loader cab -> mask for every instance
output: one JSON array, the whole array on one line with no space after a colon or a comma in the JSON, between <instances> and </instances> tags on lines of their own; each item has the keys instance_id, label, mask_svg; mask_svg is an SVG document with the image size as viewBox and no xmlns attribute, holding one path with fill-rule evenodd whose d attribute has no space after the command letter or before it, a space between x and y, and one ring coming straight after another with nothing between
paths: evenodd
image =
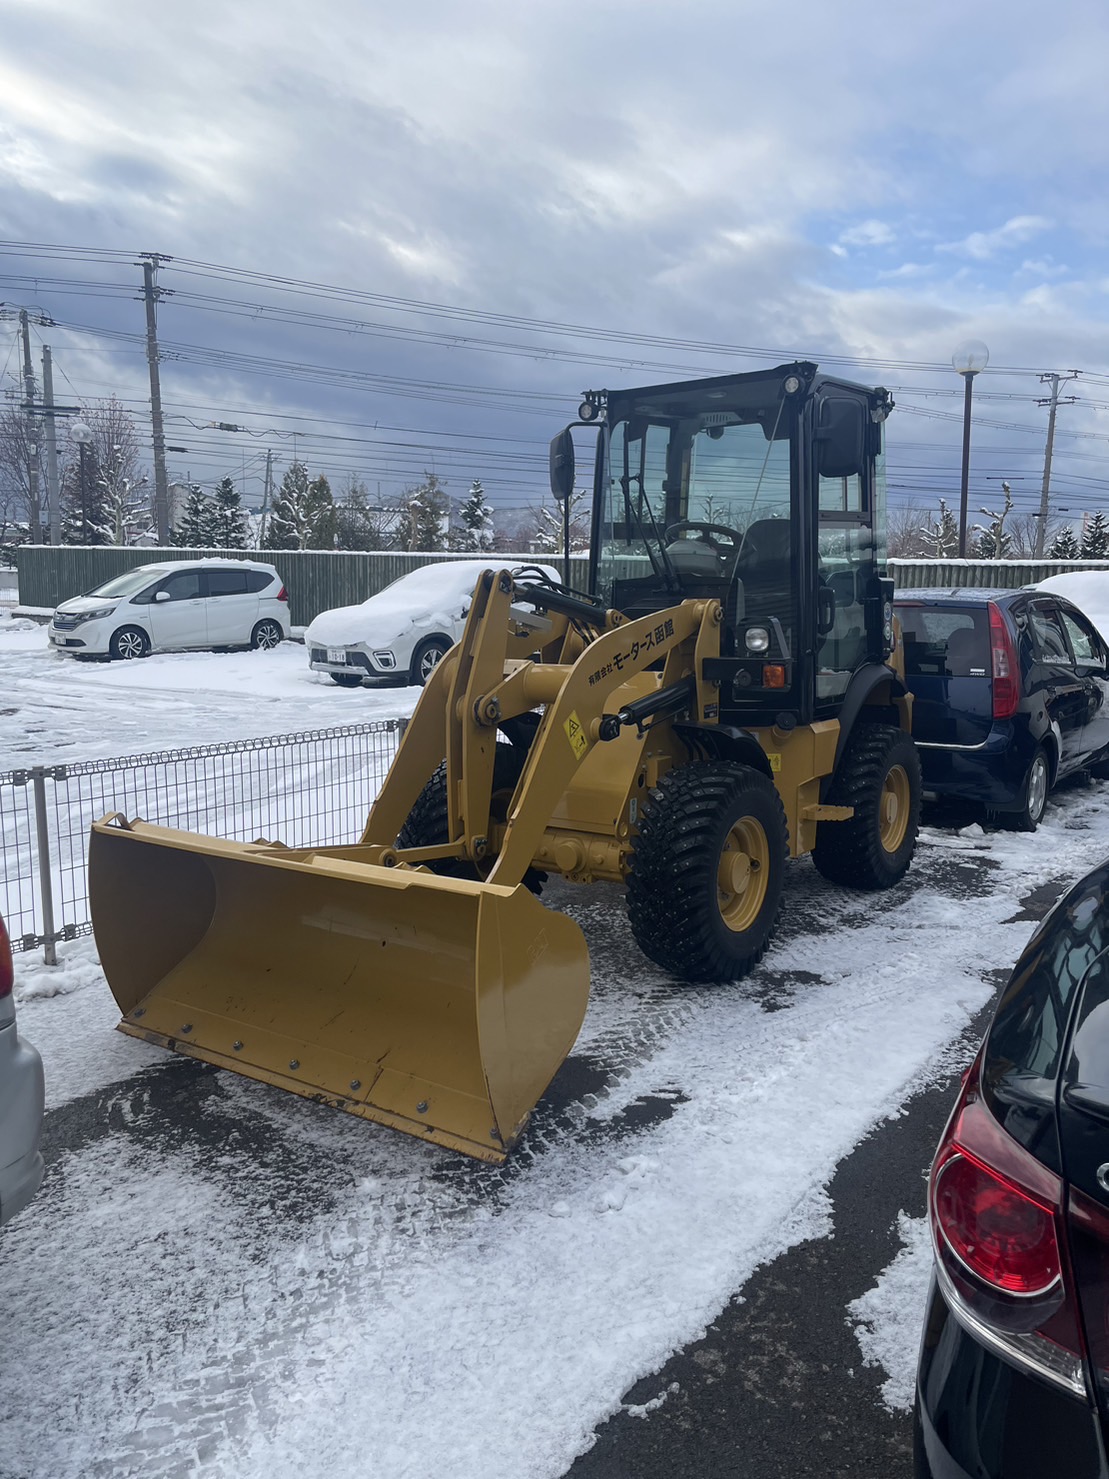
<instances>
[{"instance_id":1,"label":"loader cab","mask_svg":"<svg viewBox=\"0 0 1109 1479\"><path fill-rule=\"evenodd\" d=\"M837 714L853 674L868 662L886 662L893 642L886 611L893 594L880 578L884 562L885 508L881 426L892 404L887 393L819 375L815 364L798 362L770 370L594 396L582 403L600 414L594 489L590 588L607 603L634 619L691 597L720 600L724 614L720 659L712 661L721 692L721 719L747 727L788 717L802 724Z\"/></svg>"}]
</instances>

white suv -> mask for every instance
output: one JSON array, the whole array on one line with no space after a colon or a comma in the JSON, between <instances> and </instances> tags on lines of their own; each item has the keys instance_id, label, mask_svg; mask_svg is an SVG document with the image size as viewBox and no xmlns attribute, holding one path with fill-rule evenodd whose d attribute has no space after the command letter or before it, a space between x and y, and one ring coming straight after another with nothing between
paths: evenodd
<instances>
[{"instance_id":1,"label":"white suv","mask_svg":"<svg viewBox=\"0 0 1109 1479\"><path fill-rule=\"evenodd\" d=\"M75 656L108 656L119 659L139 658L151 651L243 646L271 648L289 637L288 595L274 566L248 561L211 559L144 565L113 578L85 595L65 601L55 610L47 633L56 651Z\"/></svg>"}]
</instances>

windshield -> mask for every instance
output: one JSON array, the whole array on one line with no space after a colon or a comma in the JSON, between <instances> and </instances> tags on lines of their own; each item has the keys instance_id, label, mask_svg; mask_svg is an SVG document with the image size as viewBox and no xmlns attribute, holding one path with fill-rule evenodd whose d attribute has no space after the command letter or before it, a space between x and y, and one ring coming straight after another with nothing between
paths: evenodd
<instances>
[{"instance_id":1,"label":"windshield","mask_svg":"<svg viewBox=\"0 0 1109 1479\"><path fill-rule=\"evenodd\" d=\"M165 573L164 567L141 567L110 579L87 593L90 595L116 598L130 596L144 589Z\"/></svg>"},{"instance_id":2,"label":"windshield","mask_svg":"<svg viewBox=\"0 0 1109 1479\"><path fill-rule=\"evenodd\" d=\"M711 411L664 419L629 417L613 425L604 482L598 570L600 591L611 601L613 580L668 574L668 562L661 552L682 537L677 524L694 523L719 527L717 542L729 556L738 557L747 531L755 524L778 519L789 525L792 451L780 400L769 428L763 420L741 422L736 413Z\"/></svg>"}]
</instances>

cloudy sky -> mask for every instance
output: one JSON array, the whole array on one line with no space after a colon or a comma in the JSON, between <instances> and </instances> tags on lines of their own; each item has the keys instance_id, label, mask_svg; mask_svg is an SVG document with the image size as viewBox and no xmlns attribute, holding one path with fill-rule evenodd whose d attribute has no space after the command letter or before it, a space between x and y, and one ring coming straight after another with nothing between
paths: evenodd
<instances>
[{"instance_id":1,"label":"cloudy sky","mask_svg":"<svg viewBox=\"0 0 1109 1479\"><path fill-rule=\"evenodd\" d=\"M573 413L581 389L725 372L804 355L839 373L892 387L899 406L889 429L891 498L924 506L958 495L963 383L950 367L953 348L971 337L989 344L990 368L976 380L972 505L996 500L1007 476L1022 508L1038 507L1046 422L1040 373L1082 371L1059 415L1053 490L1072 517L1109 503L1109 10L1102 1L873 3L605 0L583 7L503 0L385 6L378 0L240 0L161 7L124 0L1 0L0 14L0 299L47 313L61 400L111 395L145 407L140 251L161 253L163 384L172 472L210 481L231 471L256 495L267 448L280 466L294 451L338 483L353 470L386 495L433 467L459 495L476 475L504 506L539 496L550 435ZM19 369L10 323L0 323L0 365L9 384ZM210 419L248 426L246 434L204 429Z\"/></svg>"}]
</instances>

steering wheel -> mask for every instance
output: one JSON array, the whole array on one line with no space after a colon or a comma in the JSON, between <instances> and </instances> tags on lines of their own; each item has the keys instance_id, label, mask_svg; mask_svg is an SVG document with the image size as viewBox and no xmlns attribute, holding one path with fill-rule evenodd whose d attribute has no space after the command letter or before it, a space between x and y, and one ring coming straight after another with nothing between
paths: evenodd
<instances>
[{"instance_id":1,"label":"steering wheel","mask_svg":"<svg viewBox=\"0 0 1109 1479\"><path fill-rule=\"evenodd\" d=\"M679 534L688 531L694 531L715 551L722 556L726 556L738 550L741 543L741 537L736 531L724 526L704 522L687 520L676 522L665 529L664 537L667 544L673 542ZM722 547L721 539L727 542L727 547Z\"/></svg>"}]
</instances>

